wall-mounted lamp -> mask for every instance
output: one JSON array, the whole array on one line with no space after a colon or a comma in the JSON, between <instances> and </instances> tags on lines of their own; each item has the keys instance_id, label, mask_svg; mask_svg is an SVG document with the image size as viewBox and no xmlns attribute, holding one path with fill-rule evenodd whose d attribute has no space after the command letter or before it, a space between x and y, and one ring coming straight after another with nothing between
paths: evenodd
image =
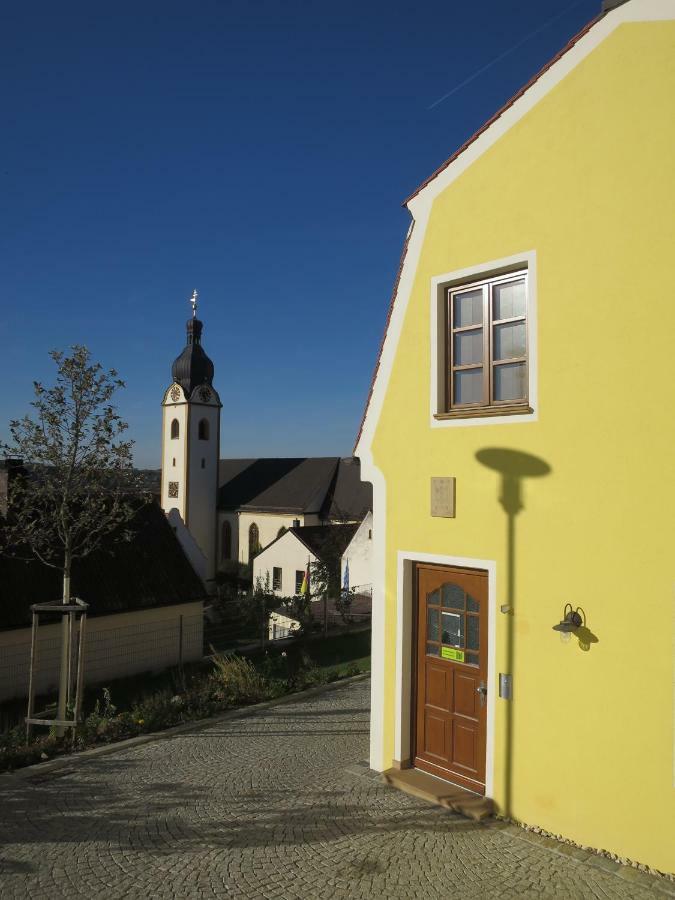
<instances>
[{"instance_id":1,"label":"wall-mounted lamp","mask_svg":"<svg viewBox=\"0 0 675 900\"><path fill-rule=\"evenodd\" d=\"M557 625L553 626L553 630L558 631L561 635L561 640L566 642L570 640L572 633L576 633L583 624L583 618L579 608L575 610L569 602L564 606L564 614L563 618Z\"/></svg>"}]
</instances>

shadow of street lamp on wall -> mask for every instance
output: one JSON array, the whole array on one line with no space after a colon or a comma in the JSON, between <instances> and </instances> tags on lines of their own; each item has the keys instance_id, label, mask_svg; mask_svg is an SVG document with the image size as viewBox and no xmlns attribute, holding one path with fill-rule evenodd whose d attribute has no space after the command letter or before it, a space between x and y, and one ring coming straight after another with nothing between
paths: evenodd
<instances>
[{"instance_id":1,"label":"shadow of street lamp on wall","mask_svg":"<svg viewBox=\"0 0 675 900\"><path fill-rule=\"evenodd\" d=\"M500 477L498 501L507 516L507 538L506 603L501 605L501 612L508 613L505 664L506 673L513 675L515 640L513 612L515 607L515 517L525 508L522 487L523 479L544 477L551 473L551 467L545 460L530 454L507 448L491 447L478 450L474 456L480 464L496 472ZM511 813L513 756L513 701L508 699L505 716L504 755L504 815L508 817Z\"/></svg>"}]
</instances>

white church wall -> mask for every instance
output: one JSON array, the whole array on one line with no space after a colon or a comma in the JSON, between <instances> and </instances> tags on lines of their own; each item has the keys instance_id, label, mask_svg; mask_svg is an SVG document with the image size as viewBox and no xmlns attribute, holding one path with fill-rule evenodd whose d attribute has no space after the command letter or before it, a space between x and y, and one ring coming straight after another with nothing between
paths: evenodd
<instances>
[{"instance_id":1,"label":"white church wall","mask_svg":"<svg viewBox=\"0 0 675 900\"><path fill-rule=\"evenodd\" d=\"M349 579L350 587L363 587L372 585L372 535L373 519L372 512L369 512L355 533L350 543L343 554L341 562L341 585L344 584L344 577L347 560L349 563Z\"/></svg>"},{"instance_id":2,"label":"white church wall","mask_svg":"<svg viewBox=\"0 0 675 900\"><path fill-rule=\"evenodd\" d=\"M188 407L186 403L169 403L163 407L163 443L161 501L162 508L166 511L177 509L184 521L185 517L185 502L187 477L186 458L186 443L185 439ZM171 439L171 426L174 419L178 421L179 429L179 436ZM178 484L177 497L170 497L170 486L173 482Z\"/></svg>"},{"instance_id":3,"label":"white church wall","mask_svg":"<svg viewBox=\"0 0 675 900\"><path fill-rule=\"evenodd\" d=\"M189 433L187 442L188 462L187 508L186 524L207 560L207 579L214 578L216 563L216 525L218 448L219 406L190 402ZM204 419L208 424L208 439L199 439L199 425Z\"/></svg>"},{"instance_id":4,"label":"white church wall","mask_svg":"<svg viewBox=\"0 0 675 900\"><path fill-rule=\"evenodd\" d=\"M200 660L203 654L203 602L188 603L105 616L87 617L84 663L84 685L104 684L109 680L149 671L159 671L179 663ZM30 659L31 628L20 628L0 632L0 702L27 696ZM60 624L40 625L38 635L36 677L36 695L57 689L60 654Z\"/></svg>"},{"instance_id":5,"label":"white church wall","mask_svg":"<svg viewBox=\"0 0 675 900\"><path fill-rule=\"evenodd\" d=\"M299 519L301 525L307 524L303 515L289 514L275 514L254 512L240 512L239 517L239 535L238 542L239 560L245 563L249 562L249 531L251 524L255 523L258 527L260 547L264 548L277 538L281 528L291 528L295 521Z\"/></svg>"},{"instance_id":6,"label":"white church wall","mask_svg":"<svg viewBox=\"0 0 675 900\"><path fill-rule=\"evenodd\" d=\"M305 571L309 560L310 564L316 561L316 557L291 531L286 534L258 555L253 561L253 584L259 577L264 584L269 574L269 588L278 596L295 596L295 577L297 571ZM282 569L282 580L281 587L273 590L273 570L276 566Z\"/></svg>"}]
</instances>

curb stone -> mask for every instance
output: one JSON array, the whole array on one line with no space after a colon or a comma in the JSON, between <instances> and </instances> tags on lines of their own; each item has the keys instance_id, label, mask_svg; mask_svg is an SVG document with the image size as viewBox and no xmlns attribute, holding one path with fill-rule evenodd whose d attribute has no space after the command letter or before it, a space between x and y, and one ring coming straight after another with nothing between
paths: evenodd
<instances>
[{"instance_id":1,"label":"curb stone","mask_svg":"<svg viewBox=\"0 0 675 900\"><path fill-rule=\"evenodd\" d=\"M0 785L16 779L29 781L34 780L38 781L56 771L65 768L69 770L62 775L71 774L77 764L88 760L162 739L166 739L197 730L202 730L221 722L253 715L259 711L320 694L370 678L370 671L309 688L302 691L292 692L267 701L224 711L207 718L192 720L166 729L79 751L64 754L54 759L24 767L11 771L0 773Z\"/></svg>"}]
</instances>

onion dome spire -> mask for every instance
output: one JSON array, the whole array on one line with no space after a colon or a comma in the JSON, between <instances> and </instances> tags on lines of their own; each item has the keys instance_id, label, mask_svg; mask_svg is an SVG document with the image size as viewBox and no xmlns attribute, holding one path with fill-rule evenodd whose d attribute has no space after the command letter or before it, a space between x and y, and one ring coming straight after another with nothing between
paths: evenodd
<instances>
[{"instance_id":1,"label":"onion dome spire","mask_svg":"<svg viewBox=\"0 0 675 900\"><path fill-rule=\"evenodd\" d=\"M186 346L173 363L172 368L172 379L182 387L187 397L190 397L195 387L205 384L211 386L213 381L214 369L213 363L207 355L201 345L201 339L203 324L196 316L197 304L197 291L195 290L189 301L192 305L192 316L186 323L187 337Z\"/></svg>"}]
</instances>

